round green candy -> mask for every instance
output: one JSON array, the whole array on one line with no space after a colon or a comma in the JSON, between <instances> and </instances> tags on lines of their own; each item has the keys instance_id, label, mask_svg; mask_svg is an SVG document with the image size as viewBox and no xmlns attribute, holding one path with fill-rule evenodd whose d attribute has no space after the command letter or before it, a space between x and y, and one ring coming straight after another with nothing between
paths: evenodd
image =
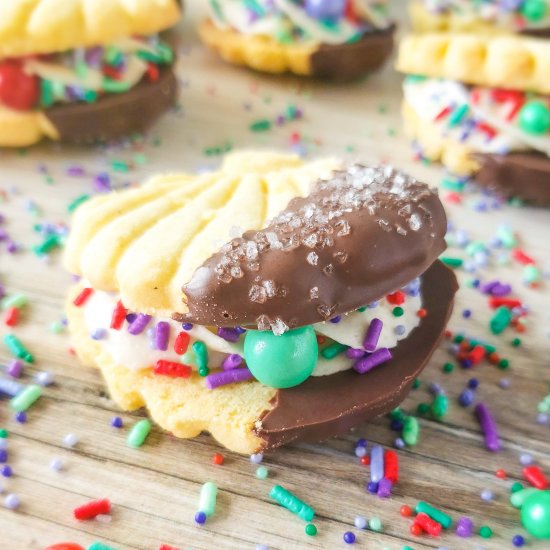
<instances>
[{"instance_id":1,"label":"round green candy","mask_svg":"<svg viewBox=\"0 0 550 550\"><path fill-rule=\"evenodd\" d=\"M537 491L526 499L521 508L521 520L524 527L532 536L541 539L550 539L550 491Z\"/></svg>"},{"instance_id":2,"label":"round green candy","mask_svg":"<svg viewBox=\"0 0 550 550\"><path fill-rule=\"evenodd\" d=\"M487 526L481 526L479 530L479 535L483 538L491 538L493 534L493 532L491 528Z\"/></svg>"},{"instance_id":3,"label":"round green candy","mask_svg":"<svg viewBox=\"0 0 550 550\"><path fill-rule=\"evenodd\" d=\"M527 133L539 135L546 134L550 129L550 108L542 101L534 100L526 103L519 112L518 117L520 128Z\"/></svg>"},{"instance_id":4,"label":"round green candy","mask_svg":"<svg viewBox=\"0 0 550 550\"><path fill-rule=\"evenodd\" d=\"M305 528L305 533L309 536L313 536L317 535L317 527L313 524L307 524Z\"/></svg>"},{"instance_id":5,"label":"round green candy","mask_svg":"<svg viewBox=\"0 0 550 550\"><path fill-rule=\"evenodd\" d=\"M546 1L547 0L525 0L521 8L521 14L529 21L534 22L539 21L546 15L548 7Z\"/></svg>"},{"instance_id":6,"label":"round green candy","mask_svg":"<svg viewBox=\"0 0 550 550\"><path fill-rule=\"evenodd\" d=\"M244 358L249 369L257 380L266 385L275 388L287 388L299 385L303 382L312 374L318 359L318 343L313 326L307 326L292 330L278 336L269 331L247 331L244 343Z\"/></svg>"}]
</instances>

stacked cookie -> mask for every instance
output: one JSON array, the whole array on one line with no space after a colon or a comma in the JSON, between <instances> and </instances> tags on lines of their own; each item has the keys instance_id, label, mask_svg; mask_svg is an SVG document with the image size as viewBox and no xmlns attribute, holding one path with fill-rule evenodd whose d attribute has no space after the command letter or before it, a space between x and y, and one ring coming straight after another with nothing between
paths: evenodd
<instances>
[{"instance_id":1,"label":"stacked cookie","mask_svg":"<svg viewBox=\"0 0 550 550\"><path fill-rule=\"evenodd\" d=\"M475 175L478 182L498 190L502 195L521 198L530 203L548 205L550 200L550 3L546 0L479 1L449 0L415 0L410 8L415 33L402 40L398 56L397 69L410 75L405 81L403 112L407 131L418 145L423 156L432 160L440 160L453 172L459 175Z\"/></svg>"},{"instance_id":2,"label":"stacked cookie","mask_svg":"<svg viewBox=\"0 0 550 550\"><path fill-rule=\"evenodd\" d=\"M174 24L180 16L180 0L96 0L92 2L81 0L11 0L0 4L0 146L28 146L44 138L73 142L85 142L114 139L146 130L165 111L175 103L177 88L176 78L172 70L174 56L171 47L156 36L158 32Z\"/></svg>"},{"instance_id":3,"label":"stacked cookie","mask_svg":"<svg viewBox=\"0 0 550 550\"><path fill-rule=\"evenodd\" d=\"M356 78L379 67L392 52L394 27L386 12L385 0L209 0L210 16L200 27L200 34L204 42L216 51L229 62L269 73L280 73L289 72L304 75L342 79Z\"/></svg>"}]
</instances>

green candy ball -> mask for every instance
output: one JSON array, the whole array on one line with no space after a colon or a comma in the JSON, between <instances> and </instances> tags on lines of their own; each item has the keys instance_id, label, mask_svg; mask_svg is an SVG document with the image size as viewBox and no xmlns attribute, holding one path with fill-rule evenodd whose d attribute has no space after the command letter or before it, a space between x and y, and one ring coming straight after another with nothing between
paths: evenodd
<instances>
[{"instance_id":1,"label":"green candy ball","mask_svg":"<svg viewBox=\"0 0 550 550\"><path fill-rule=\"evenodd\" d=\"M521 8L521 14L529 21L534 22L539 21L546 15L547 11L547 7L546 0L525 0Z\"/></svg>"},{"instance_id":2,"label":"green candy ball","mask_svg":"<svg viewBox=\"0 0 550 550\"><path fill-rule=\"evenodd\" d=\"M550 129L550 110L544 102L540 101L530 101L521 108L519 115L519 124L521 129L527 133L540 135L547 133Z\"/></svg>"},{"instance_id":3,"label":"green candy ball","mask_svg":"<svg viewBox=\"0 0 550 550\"><path fill-rule=\"evenodd\" d=\"M521 508L521 520L524 527L532 536L541 539L550 539L550 491L538 491L527 498Z\"/></svg>"},{"instance_id":4,"label":"green candy ball","mask_svg":"<svg viewBox=\"0 0 550 550\"><path fill-rule=\"evenodd\" d=\"M310 325L292 330L278 336L269 331L247 331L244 342L244 358L249 369L257 380L268 386L276 388L289 388L300 384L306 380L314 370L318 357L318 344L314 329Z\"/></svg>"}]
</instances>

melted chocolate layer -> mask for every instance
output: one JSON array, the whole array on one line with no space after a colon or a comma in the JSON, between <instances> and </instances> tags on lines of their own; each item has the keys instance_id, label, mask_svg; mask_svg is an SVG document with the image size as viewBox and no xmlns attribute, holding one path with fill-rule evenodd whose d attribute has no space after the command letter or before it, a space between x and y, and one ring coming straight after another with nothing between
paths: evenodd
<instances>
[{"instance_id":1,"label":"melted chocolate layer","mask_svg":"<svg viewBox=\"0 0 550 550\"><path fill-rule=\"evenodd\" d=\"M393 25L387 29L379 31L373 31L366 34L357 42L337 45L321 45L311 56L312 75L327 78L332 78L338 80L348 80L358 78L380 67L393 51L395 26Z\"/></svg>"},{"instance_id":2,"label":"melted chocolate layer","mask_svg":"<svg viewBox=\"0 0 550 550\"><path fill-rule=\"evenodd\" d=\"M422 281L423 305L428 314L406 339L399 342L398 346L392 349L393 360L363 375L350 370L323 377L311 377L301 385L289 389L279 390L276 395L273 409L264 415L255 431L264 442L264 449L268 450L296 441L318 441L345 433L351 428L365 421L390 411L402 402L409 392L413 382L427 364L442 336L452 309L454 295L458 287L455 275L438 260L424 273Z\"/></svg>"},{"instance_id":3,"label":"melted chocolate layer","mask_svg":"<svg viewBox=\"0 0 550 550\"><path fill-rule=\"evenodd\" d=\"M171 67L161 69L159 77L156 81L151 82L144 80L136 86L128 91L120 94L109 94L102 97L95 103L75 103L57 106L46 110L45 114L56 129L62 141L73 143L86 143L98 141L109 141L119 139L133 134L146 132L161 115L172 107L176 102L178 87L177 80Z\"/></svg>"},{"instance_id":4,"label":"melted chocolate layer","mask_svg":"<svg viewBox=\"0 0 550 550\"><path fill-rule=\"evenodd\" d=\"M217 326L257 325L261 331L282 323L291 328L316 323L356 309L400 288L425 271L445 249L446 215L436 192L403 174L386 168L369 168L356 165L335 174L331 180L319 182L309 197L293 199L285 210L263 230L246 232L242 238L234 239L206 261L195 273L192 279L183 289L189 313L175 316L178 321ZM249 247L258 252L251 260Z\"/></svg>"},{"instance_id":5,"label":"melted chocolate layer","mask_svg":"<svg viewBox=\"0 0 550 550\"><path fill-rule=\"evenodd\" d=\"M533 152L517 152L504 155L476 153L473 157L480 162L481 167L476 176L476 181L485 186L506 197L517 197L528 203L541 206L550 206L550 158L543 153Z\"/></svg>"}]
</instances>

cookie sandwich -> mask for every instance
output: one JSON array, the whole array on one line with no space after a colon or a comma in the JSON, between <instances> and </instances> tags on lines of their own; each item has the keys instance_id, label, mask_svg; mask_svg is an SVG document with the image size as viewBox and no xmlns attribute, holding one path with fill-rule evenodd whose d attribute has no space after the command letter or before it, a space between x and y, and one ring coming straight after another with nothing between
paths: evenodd
<instances>
[{"instance_id":1,"label":"cookie sandwich","mask_svg":"<svg viewBox=\"0 0 550 550\"><path fill-rule=\"evenodd\" d=\"M354 79L380 67L389 56L393 48L394 26L387 13L385 0L256 0L252 2L241 0L209 0L209 16L198 28L203 42L213 49L224 59L236 65L244 65L259 71L278 74L288 72L303 75L336 79Z\"/></svg>"},{"instance_id":2,"label":"cookie sandwich","mask_svg":"<svg viewBox=\"0 0 550 550\"><path fill-rule=\"evenodd\" d=\"M147 130L159 116L175 104L177 91L176 78L172 70L174 54L170 46L158 37L158 33L176 23L182 13L179 0L97 0L93 2L57 0L12 0L0 3L0 146L15 147L32 145L44 138L77 143L112 140Z\"/></svg>"},{"instance_id":3,"label":"cookie sandwich","mask_svg":"<svg viewBox=\"0 0 550 550\"><path fill-rule=\"evenodd\" d=\"M357 424L389 411L401 402L428 361L443 334L457 286L455 277L437 258L445 247L446 216L435 190L388 166L364 166L327 158L305 164L295 156L260 153L242 153L229 156L219 171L198 176L176 175L156 178L142 187L92 199L77 209L66 251L66 267L83 278L71 289L67 310L74 348L82 362L100 367L114 401L129 411L145 405L158 424L178 437L189 438L206 431L231 450L247 454L272 449L297 440L316 441L342 434Z\"/></svg>"},{"instance_id":4,"label":"cookie sandwich","mask_svg":"<svg viewBox=\"0 0 550 550\"><path fill-rule=\"evenodd\" d=\"M405 80L403 112L406 129L417 145L421 155L431 160L441 160L450 171L460 176L474 175L478 182L493 189L505 197L517 197L529 203L550 206L550 83L547 70L550 57L550 3L543 1L497 2L469 2L457 1L417 1L412 4L413 23L416 32L403 40L399 49L397 69L412 76Z\"/></svg>"}]
</instances>

